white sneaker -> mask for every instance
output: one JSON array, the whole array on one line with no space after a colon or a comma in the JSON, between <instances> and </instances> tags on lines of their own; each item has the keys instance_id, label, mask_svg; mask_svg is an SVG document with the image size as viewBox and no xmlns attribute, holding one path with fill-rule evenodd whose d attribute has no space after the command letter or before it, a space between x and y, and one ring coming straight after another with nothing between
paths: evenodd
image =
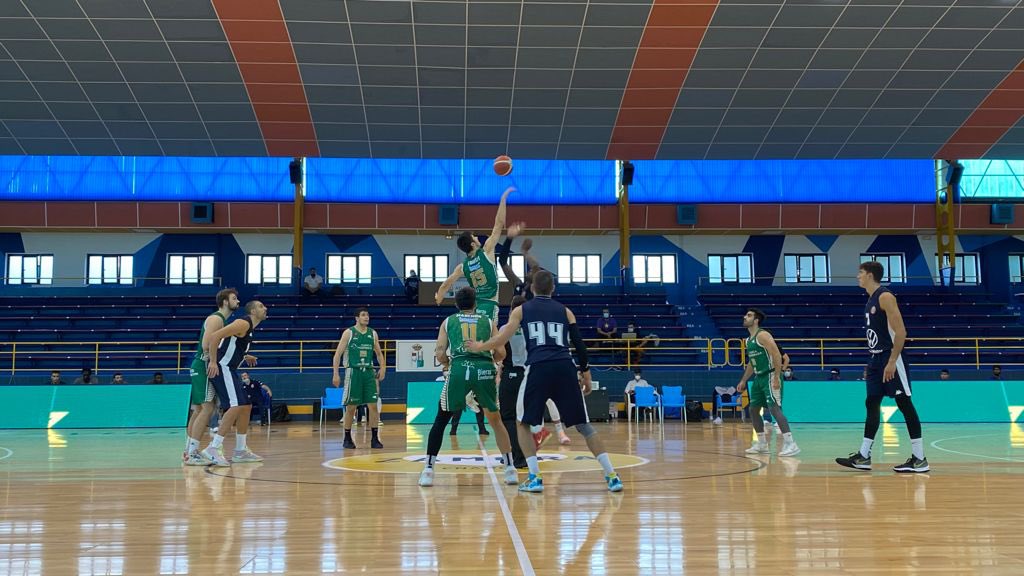
<instances>
[{"instance_id":1,"label":"white sneaker","mask_svg":"<svg viewBox=\"0 0 1024 576\"><path fill-rule=\"evenodd\" d=\"M759 441L754 441L751 446L751 447L745 450L745 453L750 454L762 454L769 453L769 447L767 442L763 443Z\"/></svg>"},{"instance_id":2,"label":"white sneaker","mask_svg":"<svg viewBox=\"0 0 1024 576\"><path fill-rule=\"evenodd\" d=\"M209 446L200 452L200 455L210 461L212 465L219 467L230 467L230 462L225 458L224 454L223 447L217 447Z\"/></svg>"},{"instance_id":3,"label":"white sneaker","mask_svg":"<svg viewBox=\"0 0 1024 576\"><path fill-rule=\"evenodd\" d=\"M212 462L203 456L199 451L188 453L183 461L184 466L206 466L212 464Z\"/></svg>"},{"instance_id":4,"label":"white sneaker","mask_svg":"<svg viewBox=\"0 0 1024 576\"><path fill-rule=\"evenodd\" d=\"M431 468L425 468L421 473L418 483L420 487L429 487L433 485L434 475L434 470Z\"/></svg>"},{"instance_id":5,"label":"white sneaker","mask_svg":"<svg viewBox=\"0 0 1024 576\"><path fill-rule=\"evenodd\" d=\"M506 466L504 473L504 483L507 485L518 485L518 473L516 469L512 466Z\"/></svg>"},{"instance_id":6,"label":"white sneaker","mask_svg":"<svg viewBox=\"0 0 1024 576\"><path fill-rule=\"evenodd\" d=\"M466 396L466 405L472 412L476 413L480 413L480 407L478 403L474 392L470 391Z\"/></svg>"},{"instance_id":7,"label":"white sneaker","mask_svg":"<svg viewBox=\"0 0 1024 576\"><path fill-rule=\"evenodd\" d=\"M247 448L240 451L235 449L231 461L234 463L247 463L262 462L264 459Z\"/></svg>"},{"instance_id":8,"label":"white sneaker","mask_svg":"<svg viewBox=\"0 0 1024 576\"><path fill-rule=\"evenodd\" d=\"M780 456L794 456L800 453L800 449L796 443L792 441L788 442L785 442L783 446L780 450L778 454Z\"/></svg>"},{"instance_id":9,"label":"white sneaker","mask_svg":"<svg viewBox=\"0 0 1024 576\"><path fill-rule=\"evenodd\" d=\"M717 425L722 425L723 422L722 421L721 417L717 417L712 420L712 424Z\"/></svg>"}]
</instances>

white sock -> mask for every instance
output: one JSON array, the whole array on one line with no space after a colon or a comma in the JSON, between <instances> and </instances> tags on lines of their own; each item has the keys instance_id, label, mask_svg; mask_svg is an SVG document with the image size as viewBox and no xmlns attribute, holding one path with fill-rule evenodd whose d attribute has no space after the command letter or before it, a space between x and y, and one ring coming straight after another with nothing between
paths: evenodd
<instances>
[{"instance_id":1,"label":"white sock","mask_svg":"<svg viewBox=\"0 0 1024 576\"><path fill-rule=\"evenodd\" d=\"M543 425L534 425L530 427L530 429L531 433L536 434L540 432L543 428Z\"/></svg>"},{"instance_id":2,"label":"white sock","mask_svg":"<svg viewBox=\"0 0 1024 576\"><path fill-rule=\"evenodd\" d=\"M596 457L603 469L606 475L611 475L615 473L615 471L610 461L610 458L607 453L602 453Z\"/></svg>"},{"instance_id":3,"label":"white sock","mask_svg":"<svg viewBox=\"0 0 1024 576\"><path fill-rule=\"evenodd\" d=\"M198 451L199 445L200 445L200 441L196 439L189 437L187 441L187 453L191 454L192 453Z\"/></svg>"},{"instance_id":4,"label":"white sock","mask_svg":"<svg viewBox=\"0 0 1024 576\"><path fill-rule=\"evenodd\" d=\"M557 422L559 423L555 423L555 428L556 430L559 434L564 433L564 428L562 422Z\"/></svg>"},{"instance_id":5,"label":"white sock","mask_svg":"<svg viewBox=\"0 0 1024 576\"><path fill-rule=\"evenodd\" d=\"M214 448L220 448L222 445L225 437L219 434L214 434L210 446Z\"/></svg>"},{"instance_id":6,"label":"white sock","mask_svg":"<svg viewBox=\"0 0 1024 576\"><path fill-rule=\"evenodd\" d=\"M535 475L539 475L540 473L538 460L537 456L528 456L526 458L528 467L530 474Z\"/></svg>"},{"instance_id":7,"label":"white sock","mask_svg":"<svg viewBox=\"0 0 1024 576\"><path fill-rule=\"evenodd\" d=\"M763 433L757 433L757 437L758 441L762 444L767 444L766 433L762 432Z\"/></svg>"},{"instance_id":8,"label":"white sock","mask_svg":"<svg viewBox=\"0 0 1024 576\"><path fill-rule=\"evenodd\" d=\"M912 453L914 457L920 460L924 460L923 441L922 437L915 439L911 439L911 443Z\"/></svg>"},{"instance_id":9,"label":"white sock","mask_svg":"<svg viewBox=\"0 0 1024 576\"><path fill-rule=\"evenodd\" d=\"M793 442L792 433L790 432L786 432L788 433L783 433L783 438L785 443L791 443Z\"/></svg>"},{"instance_id":10,"label":"white sock","mask_svg":"<svg viewBox=\"0 0 1024 576\"><path fill-rule=\"evenodd\" d=\"M871 450L874 440L867 438L863 438L860 453L864 458L870 458L871 454Z\"/></svg>"},{"instance_id":11,"label":"white sock","mask_svg":"<svg viewBox=\"0 0 1024 576\"><path fill-rule=\"evenodd\" d=\"M246 434L242 434L236 433L236 442L235 451L243 451L247 449L246 440Z\"/></svg>"},{"instance_id":12,"label":"white sock","mask_svg":"<svg viewBox=\"0 0 1024 576\"><path fill-rule=\"evenodd\" d=\"M437 456L435 455L428 455L426 464L426 468L429 469L433 469Z\"/></svg>"}]
</instances>

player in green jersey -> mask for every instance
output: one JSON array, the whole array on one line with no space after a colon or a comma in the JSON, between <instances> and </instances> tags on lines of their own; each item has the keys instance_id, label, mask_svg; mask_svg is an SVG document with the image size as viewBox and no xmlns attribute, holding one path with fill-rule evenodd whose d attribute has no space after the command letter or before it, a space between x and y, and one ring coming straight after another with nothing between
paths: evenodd
<instances>
[{"instance_id":1,"label":"player in green jersey","mask_svg":"<svg viewBox=\"0 0 1024 576\"><path fill-rule=\"evenodd\" d=\"M377 405L380 381L385 377L385 359L379 343L378 333L368 326L370 318L367 308L358 308L355 313L355 325L344 331L332 360L333 375L332 384L336 387L342 384L338 369L344 359L345 374L343 400L345 406L344 423L345 434L343 447L350 449L357 448L351 436L352 421L357 408L361 404L367 404L369 409L369 421L372 433L371 448L379 449L384 448L378 437L379 416ZM378 363L378 370L374 371L372 362L375 356Z\"/></svg>"},{"instance_id":2,"label":"player in green jersey","mask_svg":"<svg viewBox=\"0 0 1024 576\"><path fill-rule=\"evenodd\" d=\"M746 341L746 353L748 361L743 376L737 386L737 390L740 395L749 384L749 403L751 410L751 419L757 438L746 452L753 454L770 452L761 412L761 408L766 408L776 420L782 433L783 443L779 451L779 456L796 456L801 450L793 440L788 421L782 411L782 385L781 374L783 363L780 351L772 335L760 327L766 317L760 309L749 308L743 318L743 326L748 329L749 336Z\"/></svg>"},{"instance_id":3,"label":"player in green jersey","mask_svg":"<svg viewBox=\"0 0 1024 576\"><path fill-rule=\"evenodd\" d=\"M477 310L488 315L496 324L498 320L498 277L495 256L495 250L506 221L506 199L515 189L510 187L502 194L491 233L483 245L474 234L468 231L462 233L457 240L457 246L467 255L464 260L439 287L435 295L435 302L440 306L446 293L459 278L466 277L476 292Z\"/></svg>"}]
</instances>

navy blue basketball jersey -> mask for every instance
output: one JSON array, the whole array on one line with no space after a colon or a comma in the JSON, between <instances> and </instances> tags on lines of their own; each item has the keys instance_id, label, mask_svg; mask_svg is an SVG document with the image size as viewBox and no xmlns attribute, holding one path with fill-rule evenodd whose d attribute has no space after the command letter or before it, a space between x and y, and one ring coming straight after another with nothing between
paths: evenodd
<instances>
[{"instance_id":1,"label":"navy blue basketball jersey","mask_svg":"<svg viewBox=\"0 0 1024 576\"><path fill-rule=\"evenodd\" d=\"M879 353L889 351L893 348L893 333L889 326L887 315L880 305L879 301L881 294L890 293L889 288L879 287L869 298L865 306L866 328L867 345L871 353Z\"/></svg>"},{"instance_id":2,"label":"navy blue basketball jersey","mask_svg":"<svg viewBox=\"0 0 1024 576\"><path fill-rule=\"evenodd\" d=\"M547 296L536 296L522 305L522 319L521 326L524 332L527 353L526 364L528 366L542 362L561 360L571 360L567 310L565 306Z\"/></svg>"},{"instance_id":3,"label":"navy blue basketball jersey","mask_svg":"<svg viewBox=\"0 0 1024 576\"><path fill-rule=\"evenodd\" d=\"M241 319L246 321L249 325L244 336L240 337L236 336L230 336L222 341L218 350L218 363L222 366L234 369L238 368L241 364L251 345L253 333L253 323L250 317L246 316Z\"/></svg>"}]
</instances>

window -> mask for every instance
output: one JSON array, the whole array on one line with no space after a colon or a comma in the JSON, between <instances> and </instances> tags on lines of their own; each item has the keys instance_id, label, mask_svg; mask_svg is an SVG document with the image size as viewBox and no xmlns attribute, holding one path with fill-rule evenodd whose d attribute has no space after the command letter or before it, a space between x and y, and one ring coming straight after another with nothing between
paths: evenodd
<instances>
[{"instance_id":1,"label":"window","mask_svg":"<svg viewBox=\"0 0 1024 576\"><path fill-rule=\"evenodd\" d=\"M676 283L676 256L668 254L664 255L654 255L634 254L632 258L633 278L635 283Z\"/></svg>"},{"instance_id":2,"label":"window","mask_svg":"<svg viewBox=\"0 0 1024 576\"><path fill-rule=\"evenodd\" d=\"M509 256L509 265L512 269L513 272L522 282L526 273L525 267L526 268L525 256L518 254L514 254ZM505 276L504 269L496 263L497 271L499 282L507 282L508 278Z\"/></svg>"},{"instance_id":3,"label":"window","mask_svg":"<svg viewBox=\"0 0 1024 576\"><path fill-rule=\"evenodd\" d=\"M87 261L87 284L116 284L131 285L133 281L133 255L89 255Z\"/></svg>"},{"instance_id":4,"label":"window","mask_svg":"<svg viewBox=\"0 0 1024 576\"><path fill-rule=\"evenodd\" d=\"M709 283L753 283L754 277L752 254L708 254Z\"/></svg>"},{"instance_id":5,"label":"window","mask_svg":"<svg viewBox=\"0 0 1024 576\"><path fill-rule=\"evenodd\" d=\"M351 283L367 284L371 283L372 265L372 257L368 255L352 255L330 254L327 257L327 271L326 280L328 284Z\"/></svg>"},{"instance_id":6,"label":"window","mask_svg":"<svg viewBox=\"0 0 1024 576\"><path fill-rule=\"evenodd\" d=\"M449 268L449 255L420 255L406 254L404 258L404 269L401 274L406 274L415 269L421 281L428 282L442 282L446 279L450 272Z\"/></svg>"},{"instance_id":7,"label":"window","mask_svg":"<svg viewBox=\"0 0 1024 576\"><path fill-rule=\"evenodd\" d=\"M580 255L571 255L560 254L557 256L558 276L558 283L574 283L597 284L601 283L601 256L596 254Z\"/></svg>"},{"instance_id":8,"label":"window","mask_svg":"<svg viewBox=\"0 0 1024 576\"><path fill-rule=\"evenodd\" d=\"M784 259L786 283L830 283L830 273L828 257L826 254L785 254Z\"/></svg>"},{"instance_id":9,"label":"window","mask_svg":"<svg viewBox=\"0 0 1024 576\"><path fill-rule=\"evenodd\" d=\"M980 267L978 254L974 253L954 254L954 283L961 284L975 285L980 283ZM940 265L938 254L936 254L936 281L939 282L942 274L942 269L949 266L948 258L943 258L943 262Z\"/></svg>"},{"instance_id":10,"label":"window","mask_svg":"<svg viewBox=\"0 0 1024 576\"><path fill-rule=\"evenodd\" d=\"M292 275L292 255L269 255L249 254L247 258L247 284L290 284Z\"/></svg>"},{"instance_id":11,"label":"window","mask_svg":"<svg viewBox=\"0 0 1024 576\"><path fill-rule=\"evenodd\" d=\"M884 267L882 282L888 282L901 283L905 282L905 267L903 254L861 254L860 258L860 262L876 261L882 263Z\"/></svg>"},{"instance_id":12,"label":"window","mask_svg":"<svg viewBox=\"0 0 1024 576\"><path fill-rule=\"evenodd\" d=\"M1019 283L1024 282L1024 254L1009 254L1009 263L1010 283Z\"/></svg>"},{"instance_id":13,"label":"window","mask_svg":"<svg viewBox=\"0 0 1024 576\"><path fill-rule=\"evenodd\" d=\"M52 284L53 274L53 255L9 254L7 262L7 283L11 285L30 284Z\"/></svg>"},{"instance_id":14,"label":"window","mask_svg":"<svg viewBox=\"0 0 1024 576\"><path fill-rule=\"evenodd\" d=\"M168 258L167 271L167 283L172 285L197 284L212 285L214 281L214 254L169 254Z\"/></svg>"}]
</instances>

